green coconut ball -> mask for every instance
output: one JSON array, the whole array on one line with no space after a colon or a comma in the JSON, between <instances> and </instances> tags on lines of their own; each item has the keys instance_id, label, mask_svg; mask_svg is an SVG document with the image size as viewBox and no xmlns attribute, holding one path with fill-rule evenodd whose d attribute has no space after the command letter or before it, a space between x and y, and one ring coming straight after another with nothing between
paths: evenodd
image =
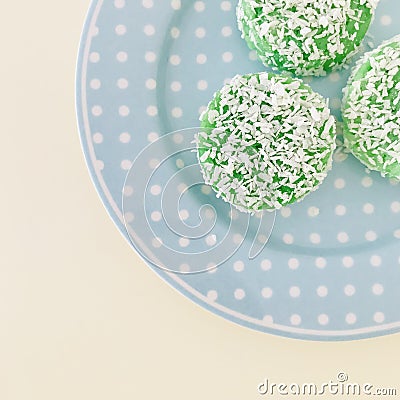
<instances>
[{"instance_id":1,"label":"green coconut ball","mask_svg":"<svg viewBox=\"0 0 400 400\"><path fill-rule=\"evenodd\" d=\"M332 166L332 159L335 146L335 121L328 108L327 101L299 79L270 73L259 73L241 76L237 75L216 94L201 117L201 130L196 137L198 157L205 183L212 186L217 195L233 205L239 210L252 213L264 210L276 210L300 200L320 186Z\"/></svg>"},{"instance_id":2,"label":"green coconut ball","mask_svg":"<svg viewBox=\"0 0 400 400\"><path fill-rule=\"evenodd\" d=\"M345 64L356 53L370 26L378 0L239 0L237 11L238 26L249 47L255 50L263 63L275 69L289 71L297 75L312 75L321 76Z\"/></svg>"},{"instance_id":3,"label":"green coconut ball","mask_svg":"<svg viewBox=\"0 0 400 400\"><path fill-rule=\"evenodd\" d=\"M374 50L364 55L358 62L353 70L347 86L344 91L344 96L342 109L344 125L344 136L345 144L358 159L371 170L379 171L382 175L391 178L400 179L400 35L384 43Z\"/></svg>"}]
</instances>

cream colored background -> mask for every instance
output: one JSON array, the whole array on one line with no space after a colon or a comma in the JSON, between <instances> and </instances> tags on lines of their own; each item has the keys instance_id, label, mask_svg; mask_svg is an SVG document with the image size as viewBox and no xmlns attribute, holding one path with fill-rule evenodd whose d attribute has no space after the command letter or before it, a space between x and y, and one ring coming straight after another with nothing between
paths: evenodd
<instances>
[{"instance_id":1,"label":"cream colored background","mask_svg":"<svg viewBox=\"0 0 400 400\"><path fill-rule=\"evenodd\" d=\"M256 386L265 377L285 382L325 381L335 377L340 370L347 372L352 380L392 386L398 384L400 335L357 342L326 344L283 339L254 332L227 322L196 306L165 284L135 255L109 219L90 181L78 140L74 108L74 72L79 38L89 0L25 0L2 2L0 30L2 56L0 64L1 162L0 339L0 400L9 400L198 399L257 399Z\"/></svg>"}]
</instances>

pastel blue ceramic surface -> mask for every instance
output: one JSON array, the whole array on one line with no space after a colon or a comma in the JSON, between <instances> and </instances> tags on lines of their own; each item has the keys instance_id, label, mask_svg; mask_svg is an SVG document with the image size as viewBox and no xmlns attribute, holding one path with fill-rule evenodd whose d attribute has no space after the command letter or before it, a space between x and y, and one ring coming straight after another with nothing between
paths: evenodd
<instances>
[{"instance_id":1,"label":"pastel blue ceramic surface","mask_svg":"<svg viewBox=\"0 0 400 400\"><path fill-rule=\"evenodd\" d=\"M234 322L263 332L301 339L324 340L348 340L377 336L400 331L400 185L364 168L353 156L347 155L339 145L333 169L320 189L301 202L278 213L271 237L261 254L252 260L248 259L248 236L237 252L219 267L208 272L191 275L170 273L150 265L158 275L190 299L214 313ZM134 199L139 190L138 202L143 201L142 189L135 188L135 179L123 191L125 179L134 159L148 145L166 133L198 125L199 114L217 89L233 75L266 70L247 47L236 28L235 1L205 0L201 1L185 0L94 0L91 6L84 29L79 56L77 76L77 108L82 144L92 178L106 208L123 235L129 240L123 217L122 206L123 196ZM365 48L376 46L398 33L399 17L397 0L381 0ZM341 92L350 73L347 69L323 78L306 79L314 89L329 98L332 112L340 121ZM160 172L146 195L146 206L162 240L169 241L170 232L162 229L163 220L157 217L161 192L172 171ZM202 190L196 199L187 202L184 214L189 219L197 215L203 203L219 204L213 193ZM218 214L216 230L228 224L231 215L227 212ZM150 252L155 243L137 229L134 234L146 243ZM128 223L134 220L135 214L127 214ZM232 240L240 240L232 233Z\"/></svg>"}]
</instances>

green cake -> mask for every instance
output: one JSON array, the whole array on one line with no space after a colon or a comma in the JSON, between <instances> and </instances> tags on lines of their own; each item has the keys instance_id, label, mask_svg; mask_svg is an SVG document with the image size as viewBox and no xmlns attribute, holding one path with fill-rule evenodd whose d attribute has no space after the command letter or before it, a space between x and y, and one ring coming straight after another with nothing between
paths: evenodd
<instances>
[{"instance_id":1,"label":"green cake","mask_svg":"<svg viewBox=\"0 0 400 400\"><path fill-rule=\"evenodd\" d=\"M286 70L298 75L324 75L347 62L357 51L371 23L378 0L239 0L237 10L238 26L249 47L255 50L263 63L277 70Z\"/></svg>"},{"instance_id":2,"label":"green cake","mask_svg":"<svg viewBox=\"0 0 400 400\"><path fill-rule=\"evenodd\" d=\"M197 152L204 180L216 191L217 195L240 210L252 213L263 210L275 210L300 200L319 186L331 168L333 152L335 148L335 121L328 108L326 100L299 79L268 73L260 73L234 77L232 81L215 94L201 118L202 131L196 136Z\"/></svg>"},{"instance_id":3,"label":"green cake","mask_svg":"<svg viewBox=\"0 0 400 400\"><path fill-rule=\"evenodd\" d=\"M359 60L352 73L347 86L344 91L344 97L342 110L344 123L344 134L345 144L358 159L370 169L378 171L385 177L400 179L400 35L384 43L374 50L366 54Z\"/></svg>"}]
</instances>

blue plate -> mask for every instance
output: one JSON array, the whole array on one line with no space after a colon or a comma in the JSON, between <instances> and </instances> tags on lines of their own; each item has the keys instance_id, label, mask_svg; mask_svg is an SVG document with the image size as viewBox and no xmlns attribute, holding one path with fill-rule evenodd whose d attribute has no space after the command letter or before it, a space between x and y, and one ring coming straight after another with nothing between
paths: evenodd
<instances>
[{"instance_id":1,"label":"blue plate","mask_svg":"<svg viewBox=\"0 0 400 400\"><path fill-rule=\"evenodd\" d=\"M231 223L241 217L206 188L199 185L197 192L182 198L180 209L167 222L160 211L162 193L169 183L185 194L185 186L172 176L187 165L184 158L176 156L165 169L159 168L161 159L149 157L148 168L154 170L153 181L145 187L140 186L140 173L127 175L133 163L146 147L168 133L198 125L199 114L217 89L233 75L266 70L243 41L236 27L235 2L226 0L192 1L153 1L97 0L92 3L85 26L79 54L77 77L77 109L82 145L93 180L110 215L122 233L143 256L139 242L146 248L148 263L158 275L186 296L212 312L241 325L276 335L313 340L347 340L378 336L399 331L400 327L400 185L366 169L339 145L333 169L320 189L301 202L278 213L269 242L263 247L269 233L250 229L250 234L242 234L240 226ZM213 250L206 273L189 274L193 241L177 240L171 228L175 219L179 223L184 220L192 227L208 218L212 221L198 238ZM376 46L398 33L399 14L397 0L381 0L363 50ZM349 75L349 70L341 70L324 78L304 79L317 91L329 98L332 111L340 122L341 92ZM187 263L170 258L168 262L173 268L160 269L151 259L161 242L187 253ZM143 206L152 229L141 229L134 211L123 208L123 204ZM219 239L228 226L228 237L234 244L228 257L222 257L218 247ZM249 258L249 251L258 241L260 250ZM182 136L175 136L175 144L181 143Z\"/></svg>"}]
</instances>

